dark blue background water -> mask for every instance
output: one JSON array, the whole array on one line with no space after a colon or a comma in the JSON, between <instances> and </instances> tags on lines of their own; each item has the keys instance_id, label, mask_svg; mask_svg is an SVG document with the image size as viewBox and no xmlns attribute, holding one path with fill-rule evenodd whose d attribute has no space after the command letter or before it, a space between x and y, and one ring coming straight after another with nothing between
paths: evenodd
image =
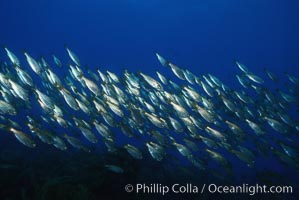
<instances>
[{"instance_id":1,"label":"dark blue background water","mask_svg":"<svg viewBox=\"0 0 299 200\"><path fill-rule=\"evenodd\" d=\"M142 70L150 74L157 70L162 71L170 76L170 71L161 67L155 57L154 53L158 52L176 64L186 67L196 74L207 73L214 74L233 87L240 87L235 78L235 73L239 72L234 63L235 58L249 66L251 70L264 77L262 68L266 67L271 71L282 76L284 71L299 76L298 56L299 48L299 16L298 12L299 2L294 0L285 1L281 0L254 0L250 1L230 0L225 1L217 0L194 0L186 1L178 0L166 1L150 0L146 1L128 0L107 0L99 1L59 0L45 1L23 0L17 1L2 0L0 4L0 43L5 44L20 57L22 57L22 50L26 49L31 55L37 57L42 55L49 58L52 51L65 63L69 61L63 46L67 44L80 58L82 65L88 65L90 69L103 68L120 74L124 68L134 71ZM0 59L4 59L5 53L1 50Z\"/></svg>"},{"instance_id":2,"label":"dark blue background water","mask_svg":"<svg viewBox=\"0 0 299 200\"><path fill-rule=\"evenodd\" d=\"M196 72L212 72L219 76L224 70L228 74L236 69L232 66L233 59L237 58L253 68L267 67L276 71L289 71L296 72L298 67L297 61L299 24L298 19L298 2L294 0L285 1L279 0L258 0L248 1L230 0L226 1L216 0L199 0L183 1L179 0L165 1L152 0L146 1L122 0L83 1L75 0L67 0L63 1L57 0L48 1L44 0L39 1L29 0L11 1L5 0L0 2L1 38L1 43L5 44L16 51L25 48L37 56L46 55L53 51L58 55L66 54L62 46L66 43L76 51L83 63L92 66L110 66L113 72L125 66L134 69L144 68L149 69L158 66L153 53L157 51L179 64L187 66Z\"/></svg>"}]
</instances>

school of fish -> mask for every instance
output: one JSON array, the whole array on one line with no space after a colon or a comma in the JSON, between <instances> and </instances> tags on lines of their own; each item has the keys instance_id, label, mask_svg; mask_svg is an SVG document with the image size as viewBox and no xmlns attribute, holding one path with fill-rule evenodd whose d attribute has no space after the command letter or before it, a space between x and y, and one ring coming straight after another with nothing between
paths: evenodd
<instances>
[{"instance_id":1,"label":"school of fish","mask_svg":"<svg viewBox=\"0 0 299 200\"><path fill-rule=\"evenodd\" d=\"M295 116L298 108L299 79L289 74L284 74L289 82L289 87L273 90L265 86L264 79L250 71L244 64L236 60L236 65L240 70L235 79L241 86L237 89L233 89L226 85L218 78L210 74L197 76L189 70L177 66L157 53L156 56L161 65L170 69L176 77L177 81L169 79L157 71L155 75L149 75L142 72L134 73L125 70L120 76L112 72L98 69L94 72L83 68L77 55L66 46L66 50L71 64L65 65L54 53L51 58L52 67L44 58L35 59L27 52L23 52L26 62L22 63L12 51L5 47L2 55L7 55L6 61L1 61L0 80L0 129L6 133L11 133L19 142L28 147L35 148L45 143L61 150L73 148L88 152L92 151L90 147L101 141L106 147L108 152L117 152L120 148L126 150L129 155L136 159L143 159L145 154L149 154L154 160L159 161L165 160L169 152L175 150L197 168L204 170L208 162L212 160L225 169L231 169L231 161L222 152L228 153L242 161L249 167L254 167L257 156L274 155L279 161L292 168L299 169L298 143L299 123ZM265 69L265 77L275 85L279 80L273 73ZM106 168L121 174L123 170L120 166L106 164ZM61 67L67 68L68 73L63 78L57 75ZM123 137L136 142L121 144L114 142Z\"/></svg>"}]
</instances>

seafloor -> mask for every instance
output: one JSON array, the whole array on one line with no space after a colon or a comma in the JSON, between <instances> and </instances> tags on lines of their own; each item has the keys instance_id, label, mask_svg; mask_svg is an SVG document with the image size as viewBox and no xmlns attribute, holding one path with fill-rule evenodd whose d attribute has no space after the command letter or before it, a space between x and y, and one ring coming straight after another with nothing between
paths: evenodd
<instances>
[{"instance_id":1,"label":"seafloor","mask_svg":"<svg viewBox=\"0 0 299 200\"><path fill-rule=\"evenodd\" d=\"M0 147L0 200L73 200L124 199L251 199L255 198L268 199L297 199L295 195L299 187L294 188L295 193L291 195L272 195L268 196L258 195L252 196L248 195L218 195L206 193L202 194L167 194L163 196L159 194L146 194L126 193L124 188L126 184L147 183L158 183L167 185L177 183L181 184L190 183L197 185L201 185L205 183L235 184L233 177L226 177L224 172L212 172L207 170L203 171L197 169L190 166L180 166L174 159L173 162L157 162L146 156L143 160L135 160L121 149L117 154L105 153L88 153L77 151L60 151L52 148L40 147L38 151L35 149L21 148L17 146L7 144ZM274 185L291 184L288 179L268 169L260 172L252 180L253 183L256 179L265 184ZM105 168L105 164L114 164L122 167L126 171L120 174L109 171ZM291 183L295 186L299 183Z\"/></svg>"}]
</instances>

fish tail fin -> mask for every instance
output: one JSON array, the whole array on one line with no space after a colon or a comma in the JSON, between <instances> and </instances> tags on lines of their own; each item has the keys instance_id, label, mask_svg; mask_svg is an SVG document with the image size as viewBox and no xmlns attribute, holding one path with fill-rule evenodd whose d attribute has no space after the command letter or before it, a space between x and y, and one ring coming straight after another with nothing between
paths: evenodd
<instances>
[{"instance_id":1,"label":"fish tail fin","mask_svg":"<svg viewBox=\"0 0 299 200\"><path fill-rule=\"evenodd\" d=\"M234 58L234 63L236 64L240 63L239 62L237 58Z\"/></svg>"},{"instance_id":2,"label":"fish tail fin","mask_svg":"<svg viewBox=\"0 0 299 200\"><path fill-rule=\"evenodd\" d=\"M4 124L0 124L0 129L3 130L8 131L8 126Z\"/></svg>"},{"instance_id":3,"label":"fish tail fin","mask_svg":"<svg viewBox=\"0 0 299 200\"><path fill-rule=\"evenodd\" d=\"M157 53L155 53L156 56L162 66L170 65L169 64L170 62L163 57Z\"/></svg>"}]
</instances>

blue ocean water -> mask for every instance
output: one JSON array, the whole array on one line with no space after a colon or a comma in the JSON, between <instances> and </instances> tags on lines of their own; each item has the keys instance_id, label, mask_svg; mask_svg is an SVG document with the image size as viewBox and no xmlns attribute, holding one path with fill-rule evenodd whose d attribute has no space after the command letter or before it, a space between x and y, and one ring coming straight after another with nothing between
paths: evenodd
<instances>
[{"instance_id":1,"label":"blue ocean water","mask_svg":"<svg viewBox=\"0 0 299 200\"><path fill-rule=\"evenodd\" d=\"M0 1L0 43L9 47L25 63L25 59L21 52L25 49L36 58L42 56L49 60L53 52L65 63L71 62L63 46L67 44L79 57L83 67L94 71L98 68L111 71L121 76L125 68L131 72L141 71L154 76L156 70L180 83L168 68L162 67L154 55L156 51L177 65L188 69L198 75L210 73L218 77L231 88L240 89L240 85L237 81L235 75L239 70L235 64L236 59L248 66L250 70L259 75L266 80L265 86L274 90L278 87L287 90L290 85L284 73L289 73L299 78L298 54L299 50L299 30L298 13L299 3L294 0L287 1L271 0L255 0L249 1L229 0L225 1L215 0L166 1L151 0L147 1L125 0L82 1L78 0L26 1ZM125 195L123 189L125 184L140 181L172 184L176 181L186 182L205 183L205 181L191 178L197 171L175 151L173 160L179 159L175 165L158 163L147 155L145 159L138 162L127 157L116 155L106 155L103 147L95 147L96 154L90 155L89 161L75 156L83 152L73 151L63 152L49 147L40 143L36 149L29 149L19 143L8 133L1 134L2 154L7 157L6 151L16 151L15 159L32 169L36 169L42 166L46 166L53 161L59 163L55 172L48 173L59 174L62 178L66 174L70 176L74 175L65 166L75 165L74 173L82 173L79 169L90 170L87 166L90 162L94 168L101 168L101 164L109 160L116 163L115 159L128 159L124 165L129 168L131 162L133 166L128 175L106 174L105 187L99 188L100 192L88 191L97 194L91 198L103 195L109 196L114 194ZM298 171L289 168L280 163L273 157L268 158L258 155L255 167L259 171L273 169L278 178L283 177L298 183ZM243 163L225 152L221 153L232 160L236 176L235 183L254 183L260 181L256 176L256 170L250 169ZM9 184L7 191L16 191L29 199L36 193L35 186L28 188L21 186L37 174L23 178L14 177L15 181ZM265 67L279 77L280 81L278 86L269 81L264 71ZM91 187L89 184L94 181L91 176L85 177L75 184ZM64 76L67 72L67 67L56 71L58 76ZM0 61L8 61L5 52L1 50ZM121 144L131 140L123 136L117 142ZM58 132L64 131L56 127L45 127ZM5 199L13 193L1 192ZM133 140L133 144L142 146L139 140ZM68 164L57 162L68 158ZM182 166L184 173L176 170L178 166ZM183 174L176 179L174 174L179 172ZM49 156L49 160L41 160L45 155ZM293 116L298 119L298 113L294 112ZM155 171L163 173L152 176ZM15 119L21 123L23 118ZM266 176L275 176L269 172ZM142 196L142 198L151 198L151 196ZM50 176L42 173L42 177ZM137 178L133 175L142 174ZM143 145L144 152L148 152ZM38 107L32 109L39 111Z\"/></svg>"}]
</instances>

